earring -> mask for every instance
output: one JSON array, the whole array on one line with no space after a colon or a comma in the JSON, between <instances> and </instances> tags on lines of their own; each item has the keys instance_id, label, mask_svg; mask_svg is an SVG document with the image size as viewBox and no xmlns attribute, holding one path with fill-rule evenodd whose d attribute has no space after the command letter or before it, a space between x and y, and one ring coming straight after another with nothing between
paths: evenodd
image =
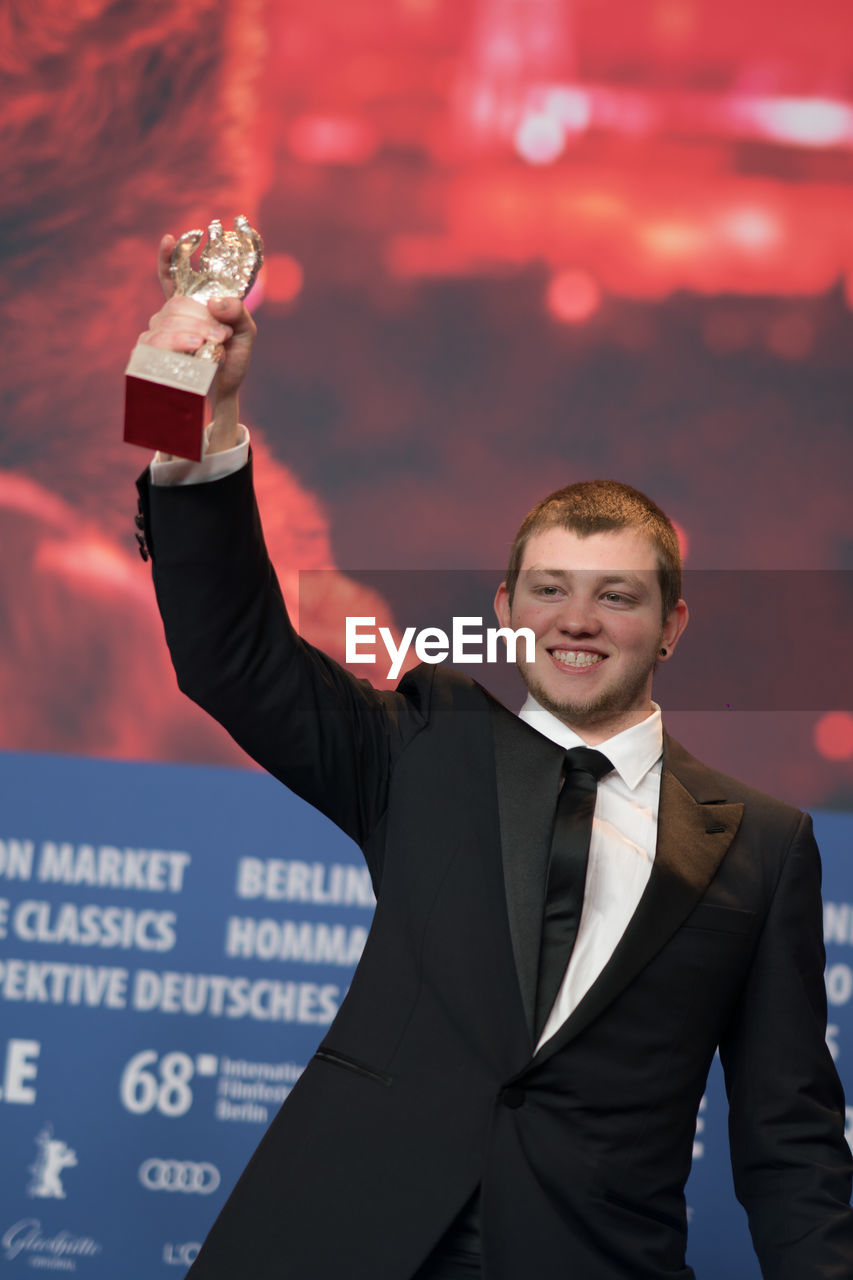
<instances>
[{"instance_id":1,"label":"earring","mask_svg":"<svg viewBox=\"0 0 853 1280\"><path fill-rule=\"evenodd\" d=\"M660 656L666 656L667 652L667 647L663 647L659 650Z\"/></svg>"}]
</instances>

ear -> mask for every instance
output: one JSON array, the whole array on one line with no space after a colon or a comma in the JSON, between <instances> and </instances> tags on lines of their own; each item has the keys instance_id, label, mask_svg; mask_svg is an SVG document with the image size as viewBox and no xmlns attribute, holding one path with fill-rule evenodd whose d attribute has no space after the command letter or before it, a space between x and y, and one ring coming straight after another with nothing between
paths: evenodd
<instances>
[{"instance_id":1,"label":"ear","mask_svg":"<svg viewBox=\"0 0 853 1280\"><path fill-rule=\"evenodd\" d=\"M667 662L672 655L689 621L689 612L686 602L680 598L669 614L664 624L661 641L661 647L666 649L666 654L658 654L658 662Z\"/></svg>"},{"instance_id":2,"label":"ear","mask_svg":"<svg viewBox=\"0 0 853 1280\"><path fill-rule=\"evenodd\" d=\"M511 609L505 581L498 588L494 600L494 610L500 627L505 628L510 627L511 623Z\"/></svg>"}]
</instances>

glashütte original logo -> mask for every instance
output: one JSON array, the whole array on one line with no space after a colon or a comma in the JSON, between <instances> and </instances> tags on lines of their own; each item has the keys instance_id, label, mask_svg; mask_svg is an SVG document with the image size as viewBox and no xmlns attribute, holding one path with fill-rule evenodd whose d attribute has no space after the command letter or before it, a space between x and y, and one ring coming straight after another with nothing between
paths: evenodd
<instances>
[{"instance_id":1,"label":"glash\u00fctte original logo","mask_svg":"<svg viewBox=\"0 0 853 1280\"><path fill-rule=\"evenodd\" d=\"M21 1219L8 1228L2 1237L3 1256L7 1262L26 1259L32 1266L39 1268L68 1271L76 1270L78 1259L92 1258L102 1252L102 1245L90 1237L76 1236L64 1229L50 1236L43 1233L41 1223L37 1218Z\"/></svg>"},{"instance_id":2,"label":"glash\u00fctte original logo","mask_svg":"<svg viewBox=\"0 0 853 1280\"><path fill-rule=\"evenodd\" d=\"M171 1159L149 1158L139 1168L139 1181L147 1190L207 1195L215 1191L220 1185L221 1177L216 1166L208 1162L179 1161Z\"/></svg>"},{"instance_id":3,"label":"glash\u00fctte original logo","mask_svg":"<svg viewBox=\"0 0 853 1280\"><path fill-rule=\"evenodd\" d=\"M48 1125L37 1136L35 1141L39 1151L36 1161L29 1169L32 1177L27 1189L27 1193L30 1197L65 1199L66 1195L61 1179L62 1171L78 1165L76 1152L63 1141L54 1138L52 1128Z\"/></svg>"}]
</instances>

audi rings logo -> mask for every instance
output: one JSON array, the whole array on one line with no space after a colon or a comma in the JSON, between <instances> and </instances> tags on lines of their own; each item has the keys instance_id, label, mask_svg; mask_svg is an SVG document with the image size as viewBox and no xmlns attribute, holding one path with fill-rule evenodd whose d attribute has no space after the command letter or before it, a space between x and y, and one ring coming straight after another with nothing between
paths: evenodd
<instances>
[{"instance_id":1,"label":"audi rings logo","mask_svg":"<svg viewBox=\"0 0 853 1280\"><path fill-rule=\"evenodd\" d=\"M147 1190L207 1195L212 1193L220 1186L221 1178L218 1168L209 1162L195 1162L152 1158L145 1161L139 1168L139 1180Z\"/></svg>"}]
</instances>

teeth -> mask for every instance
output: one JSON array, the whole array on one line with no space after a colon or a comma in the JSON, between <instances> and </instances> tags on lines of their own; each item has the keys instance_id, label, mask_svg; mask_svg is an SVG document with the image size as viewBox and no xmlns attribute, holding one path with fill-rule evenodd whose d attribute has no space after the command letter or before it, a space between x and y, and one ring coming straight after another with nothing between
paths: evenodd
<instances>
[{"instance_id":1,"label":"teeth","mask_svg":"<svg viewBox=\"0 0 853 1280\"><path fill-rule=\"evenodd\" d=\"M553 656L563 665L574 667L587 667L598 664L604 660L603 655L584 651L552 650Z\"/></svg>"}]
</instances>

